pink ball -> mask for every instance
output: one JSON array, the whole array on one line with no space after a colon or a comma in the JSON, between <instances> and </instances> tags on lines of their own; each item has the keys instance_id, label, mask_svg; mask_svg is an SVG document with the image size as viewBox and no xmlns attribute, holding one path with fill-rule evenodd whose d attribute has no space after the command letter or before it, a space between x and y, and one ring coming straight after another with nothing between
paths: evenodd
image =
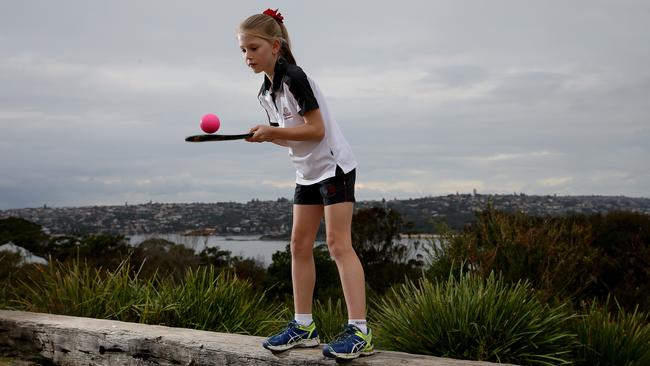
<instances>
[{"instance_id":1,"label":"pink ball","mask_svg":"<svg viewBox=\"0 0 650 366\"><path fill-rule=\"evenodd\" d=\"M220 127L220 121L218 117L214 114L207 114L202 117L200 126L203 131L209 134L211 134L217 131Z\"/></svg>"}]
</instances>

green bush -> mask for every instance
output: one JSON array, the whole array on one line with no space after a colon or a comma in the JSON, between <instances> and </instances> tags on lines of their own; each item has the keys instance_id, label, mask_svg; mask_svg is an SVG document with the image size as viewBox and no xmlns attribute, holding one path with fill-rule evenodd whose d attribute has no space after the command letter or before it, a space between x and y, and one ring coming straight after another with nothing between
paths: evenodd
<instances>
[{"instance_id":1,"label":"green bush","mask_svg":"<svg viewBox=\"0 0 650 366\"><path fill-rule=\"evenodd\" d=\"M334 303L330 297L324 303L319 300L314 301L313 312L315 321L318 329L321 342L330 342L339 334L347 323L347 312L345 304L340 297Z\"/></svg>"},{"instance_id":2,"label":"green bush","mask_svg":"<svg viewBox=\"0 0 650 366\"><path fill-rule=\"evenodd\" d=\"M10 281L14 275L17 270L21 265L23 261L22 257L19 253L15 253L7 251L0 251L0 280L3 284Z\"/></svg>"},{"instance_id":3,"label":"green bush","mask_svg":"<svg viewBox=\"0 0 650 366\"><path fill-rule=\"evenodd\" d=\"M81 238L73 236L54 237L50 239L46 248L48 255L57 261L62 262L73 262L81 258L92 267L100 267L112 271L116 271L122 264L124 260L132 254L133 248L125 237L121 235L98 234L96 235L89 235Z\"/></svg>"},{"instance_id":4,"label":"green bush","mask_svg":"<svg viewBox=\"0 0 650 366\"><path fill-rule=\"evenodd\" d=\"M0 219L0 245L4 244L8 242L12 242L16 245L24 248L37 255L42 256L46 254L44 249L49 238L48 235L43 232L41 226L21 218L13 217L9 217L4 219Z\"/></svg>"},{"instance_id":5,"label":"green bush","mask_svg":"<svg viewBox=\"0 0 650 366\"><path fill-rule=\"evenodd\" d=\"M115 319L125 321L138 321L138 317L134 310L134 306L139 303L142 293L148 288L153 287L153 280L144 281L135 276L130 275L131 269L128 261L123 261L115 271L109 271L98 268L94 268L85 263L75 260L67 263L51 262L48 266L37 267L22 280L17 290L15 303L19 309L30 311L86 317Z\"/></svg>"},{"instance_id":6,"label":"green bush","mask_svg":"<svg viewBox=\"0 0 650 366\"><path fill-rule=\"evenodd\" d=\"M128 260L124 260L115 271L94 268L78 261L66 263L51 262L49 266L40 268L20 282L21 286L12 290L13 308L30 311L155 324L236 333L259 335L268 334L285 316L286 308L267 301L264 293L253 291L250 283L227 273L219 273L213 266L188 269L184 279L180 282L170 277L162 278L155 274L146 280L139 278L137 271L132 271Z\"/></svg>"},{"instance_id":7,"label":"green bush","mask_svg":"<svg viewBox=\"0 0 650 366\"><path fill-rule=\"evenodd\" d=\"M168 282L163 282L162 288L157 296L160 304L167 304L172 306L172 311L160 311L163 316L161 323L172 326L180 326L206 330L255 335L267 335L283 323L287 312L286 308L266 301L265 293L252 291L250 282L240 280L235 276L225 273L220 273L213 267L201 267L195 270L189 269L183 283L176 286Z\"/></svg>"},{"instance_id":8,"label":"green bush","mask_svg":"<svg viewBox=\"0 0 650 366\"><path fill-rule=\"evenodd\" d=\"M431 279L445 278L453 263L464 263L464 270L479 273L485 278L493 271L499 273L506 282L515 283L520 280L528 280L545 302L557 297L572 299L574 304L596 297L603 302L610 294L616 297L625 309L632 309L638 304L642 307L650 306L650 252L650 216L634 213L616 212L605 215L554 217L536 217L518 213L507 213L498 211L489 206L485 211L478 212L476 222L460 233L454 233L449 230L439 230L440 234L435 243L430 243L430 266L427 270L427 276Z\"/></svg>"},{"instance_id":9,"label":"green bush","mask_svg":"<svg viewBox=\"0 0 650 366\"><path fill-rule=\"evenodd\" d=\"M493 271L500 272L505 280L513 283L525 278L548 299L557 296L565 297L582 295L581 291L590 283L595 266L594 262L599 252L590 246L591 236L589 226L582 222L571 221L564 218L546 217L535 217L522 214L506 214L489 208L478 215L476 227L466 236L470 251L470 258L475 258L475 262L484 276Z\"/></svg>"},{"instance_id":10,"label":"green bush","mask_svg":"<svg viewBox=\"0 0 650 366\"><path fill-rule=\"evenodd\" d=\"M619 307L614 314L608 311L609 305L598 306L596 301L592 301L587 314L578 318L574 322L575 329L580 345L576 349L576 364L587 366L610 365L641 366L650 365L650 324L648 324L649 317L647 313L640 312L636 309L630 313Z\"/></svg>"},{"instance_id":11,"label":"green bush","mask_svg":"<svg viewBox=\"0 0 650 366\"><path fill-rule=\"evenodd\" d=\"M470 271L477 266L469 260L469 252L463 235L456 234L447 225L438 225L436 229L437 235L423 242L423 248L427 256L426 260L427 264L424 270L424 276L433 281L446 279L450 275L459 275Z\"/></svg>"},{"instance_id":12,"label":"green bush","mask_svg":"<svg viewBox=\"0 0 650 366\"><path fill-rule=\"evenodd\" d=\"M392 289L386 297L378 301L374 307L377 311L376 336L379 347L400 351L448 357L532 365L548 365L569 364L575 336L566 330L572 317L564 305L553 307L544 305L537 300L529 284L522 281L511 286L492 273L485 280L476 275L460 274L458 279L451 275L446 281L432 283L424 278L417 285L410 281Z\"/></svg>"},{"instance_id":13,"label":"green bush","mask_svg":"<svg viewBox=\"0 0 650 366\"><path fill-rule=\"evenodd\" d=\"M646 309L650 308L650 215L631 212L612 212L605 215L600 214L591 216L587 219L591 227L593 241L591 245L601 253L598 257L597 264L597 269L592 275L596 278L588 289L588 295L597 297L601 302L605 302L610 295L615 297L623 308L632 311L637 305Z\"/></svg>"},{"instance_id":14,"label":"green bush","mask_svg":"<svg viewBox=\"0 0 650 366\"><path fill-rule=\"evenodd\" d=\"M0 309L6 308L8 306L10 293L11 283L13 279L13 274L17 269L22 258L18 253L0 252Z\"/></svg>"},{"instance_id":15,"label":"green bush","mask_svg":"<svg viewBox=\"0 0 650 366\"><path fill-rule=\"evenodd\" d=\"M400 213L394 210L377 207L360 209L354 214L352 224L352 243L366 274L366 284L374 291L381 294L385 293L393 284L402 283L408 279L414 280L421 277L424 262L418 259L413 259L412 255L417 248L416 245L406 244L400 241L402 231L408 229L408 225L404 222Z\"/></svg>"},{"instance_id":16,"label":"green bush","mask_svg":"<svg viewBox=\"0 0 650 366\"><path fill-rule=\"evenodd\" d=\"M232 260L230 267L228 271L235 274L238 278L248 280L256 291L264 291L264 283L266 278L267 272L265 265L261 260L249 257L245 258L241 256L235 256Z\"/></svg>"},{"instance_id":17,"label":"green bush","mask_svg":"<svg viewBox=\"0 0 650 366\"><path fill-rule=\"evenodd\" d=\"M131 249L130 260L133 265L137 266L140 278L150 278L156 273L162 278L170 277L180 282L185 276L186 271L190 268L195 268L199 265L200 259L193 250L181 244L176 244L167 240L158 238L151 238L141 242L135 247Z\"/></svg>"}]
</instances>

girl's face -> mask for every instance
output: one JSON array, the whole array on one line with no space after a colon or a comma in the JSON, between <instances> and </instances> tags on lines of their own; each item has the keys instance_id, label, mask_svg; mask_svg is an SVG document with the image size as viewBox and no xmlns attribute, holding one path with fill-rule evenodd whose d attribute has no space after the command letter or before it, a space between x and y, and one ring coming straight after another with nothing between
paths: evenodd
<instances>
[{"instance_id":1,"label":"girl's face","mask_svg":"<svg viewBox=\"0 0 650 366\"><path fill-rule=\"evenodd\" d=\"M276 41L272 43L262 38L244 33L239 33L238 36L239 44L245 63L256 73L264 72L268 75L272 75L274 70L275 64L277 60L280 48L280 42Z\"/></svg>"}]
</instances>

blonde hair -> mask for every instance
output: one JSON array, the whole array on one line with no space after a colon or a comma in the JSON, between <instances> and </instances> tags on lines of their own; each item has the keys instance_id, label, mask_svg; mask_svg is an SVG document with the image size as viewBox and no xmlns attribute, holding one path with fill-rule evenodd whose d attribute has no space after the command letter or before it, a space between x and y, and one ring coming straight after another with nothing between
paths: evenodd
<instances>
[{"instance_id":1,"label":"blonde hair","mask_svg":"<svg viewBox=\"0 0 650 366\"><path fill-rule=\"evenodd\" d=\"M280 55L284 57L290 64L297 64L291 50L290 40L286 27L272 16L265 14L255 14L242 21L239 26L239 32L264 39L271 43L272 43L276 40L280 40Z\"/></svg>"}]
</instances>

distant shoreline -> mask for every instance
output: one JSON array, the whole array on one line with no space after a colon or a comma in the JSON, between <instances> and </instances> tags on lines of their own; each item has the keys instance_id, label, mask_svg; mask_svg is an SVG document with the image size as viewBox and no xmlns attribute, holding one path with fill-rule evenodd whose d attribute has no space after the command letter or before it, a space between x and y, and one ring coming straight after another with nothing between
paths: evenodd
<instances>
[{"instance_id":1,"label":"distant shoreline","mask_svg":"<svg viewBox=\"0 0 650 366\"><path fill-rule=\"evenodd\" d=\"M78 235L90 235L101 233L116 235L133 235L137 233L181 233L199 235L257 235L260 241L279 240L286 241L290 239L292 222L292 203L288 200L264 201L254 200L243 204L230 202L181 204L153 203L138 205L81 207L75 208L55 208L46 206L30 209L0 210L0 219L18 217L40 225L47 234ZM377 201L358 201L356 207L359 211L364 209L381 208L398 212L405 226L399 229L413 234L401 233L404 238L412 237L426 240L439 231L438 224L457 232L476 221L476 213L489 208L512 213L521 213L531 216L593 215L619 211L627 211L650 215L650 199L619 196L543 196L463 194L403 200Z\"/></svg>"},{"instance_id":2,"label":"distant shoreline","mask_svg":"<svg viewBox=\"0 0 650 366\"><path fill-rule=\"evenodd\" d=\"M400 233L399 236L403 238L422 239L430 239L435 238L439 236L438 234L426 233L414 233L410 234L406 233Z\"/></svg>"}]
</instances>

